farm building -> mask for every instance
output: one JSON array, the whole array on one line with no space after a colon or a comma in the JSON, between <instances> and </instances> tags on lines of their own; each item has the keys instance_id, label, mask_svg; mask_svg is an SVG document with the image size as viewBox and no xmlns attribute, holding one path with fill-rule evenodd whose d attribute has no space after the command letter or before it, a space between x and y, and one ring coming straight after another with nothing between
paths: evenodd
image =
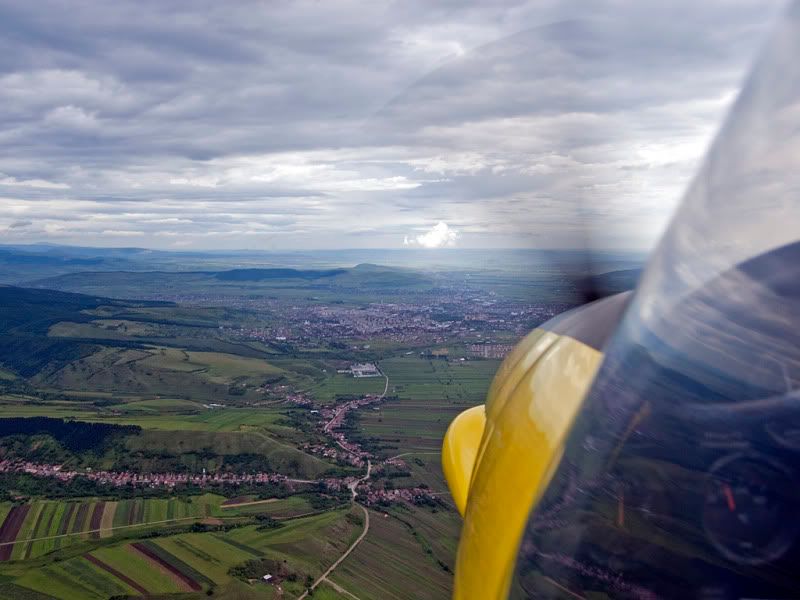
<instances>
[{"instance_id":1,"label":"farm building","mask_svg":"<svg viewBox=\"0 0 800 600\"><path fill-rule=\"evenodd\" d=\"M350 371L355 378L376 377L382 376L376 365L369 363L358 363L360 364L355 364L350 367Z\"/></svg>"}]
</instances>

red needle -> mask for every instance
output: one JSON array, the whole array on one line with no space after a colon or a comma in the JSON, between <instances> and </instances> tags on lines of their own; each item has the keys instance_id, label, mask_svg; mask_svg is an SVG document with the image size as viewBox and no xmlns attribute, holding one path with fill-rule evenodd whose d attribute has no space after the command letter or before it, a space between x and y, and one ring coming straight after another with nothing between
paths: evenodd
<instances>
[{"instance_id":1,"label":"red needle","mask_svg":"<svg viewBox=\"0 0 800 600\"><path fill-rule=\"evenodd\" d=\"M729 510L732 512L736 511L736 506L734 497L730 486L726 484L722 487L726 498Z\"/></svg>"}]
</instances>

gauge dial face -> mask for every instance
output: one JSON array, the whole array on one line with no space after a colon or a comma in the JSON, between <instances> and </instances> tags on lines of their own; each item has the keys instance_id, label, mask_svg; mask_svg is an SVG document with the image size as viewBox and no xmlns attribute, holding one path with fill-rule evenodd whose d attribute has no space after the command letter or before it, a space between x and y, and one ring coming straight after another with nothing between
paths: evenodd
<instances>
[{"instance_id":1,"label":"gauge dial face","mask_svg":"<svg viewBox=\"0 0 800 600\"><path fill-rule=\"evenodd\" d=\"M737 455L722 459L712 467L706 485L703 519L705 530L712 544L727 558L738 563L751 565L767 563L779 559L793 543L797 530L797 505L793 479L789 470L765 457Z\"/></svg>"}]
</instances>

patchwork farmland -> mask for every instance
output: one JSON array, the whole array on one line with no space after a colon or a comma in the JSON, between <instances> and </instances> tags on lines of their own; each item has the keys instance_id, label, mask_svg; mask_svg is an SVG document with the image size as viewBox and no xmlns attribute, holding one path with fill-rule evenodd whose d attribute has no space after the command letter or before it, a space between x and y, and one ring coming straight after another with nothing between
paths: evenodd
<instances>
[{"instance_id":1,"label":"patchwork farmland","mask_svg":"<svg viewBox=\"0 0 800 600\"><path fill-rule=\"evenodd\" d=\"M39 501L21 505L0 504L0 562L4 561L36 558L79 541L109 538L116 531L172 522L183 522L190 523L216 514L223 498L207 494L188 498L152 499L133 499L114 501L97 501L91 500L79 502Z\"/></svg>"},{"instance_id":2,"label":"patchwork farmland","mask_svg":"<svg viewBox=\"0 0 800 600\"><path fill-rule=\"evenodd\" d=\"M212 589L238 589L248 584L230 573L233 566L255 563L283 574L282 589L293 597L302 593L306 577L316 577L335 560L361 531L349 508L289 521L280 528L266 528L249 525L224 532L187 533L155 538L122 541L58 561L42 561L39 568L26 570L11 582L0 583L0 599L58 597L66 600L81 599L97 600L120 595L148 595L193 592ZM254 584L267 598L271 597L272 588L259 582Z\"/></svg>"}]
</instances>

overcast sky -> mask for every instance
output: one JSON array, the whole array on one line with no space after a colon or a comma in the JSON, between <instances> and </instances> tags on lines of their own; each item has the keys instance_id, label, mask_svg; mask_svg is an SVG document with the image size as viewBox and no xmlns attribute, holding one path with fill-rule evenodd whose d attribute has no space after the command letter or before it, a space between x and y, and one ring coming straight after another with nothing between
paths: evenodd
<instances>
[{"instance_id":1,"label":"overcast sky","mask_svg":"<svg viewBox=\"0 0 800 600\"><path fill-rule=\"evenodd\" d=\"M0 243L42 242L177 249L288 249L333 248L572 246L588 228L593 244L616 247L649 247L688 183L782 2L759 0L618 0L561 2L533 0L351 2L346 0L65 2L0 2Z\"/></svg>"}]
</instances>

